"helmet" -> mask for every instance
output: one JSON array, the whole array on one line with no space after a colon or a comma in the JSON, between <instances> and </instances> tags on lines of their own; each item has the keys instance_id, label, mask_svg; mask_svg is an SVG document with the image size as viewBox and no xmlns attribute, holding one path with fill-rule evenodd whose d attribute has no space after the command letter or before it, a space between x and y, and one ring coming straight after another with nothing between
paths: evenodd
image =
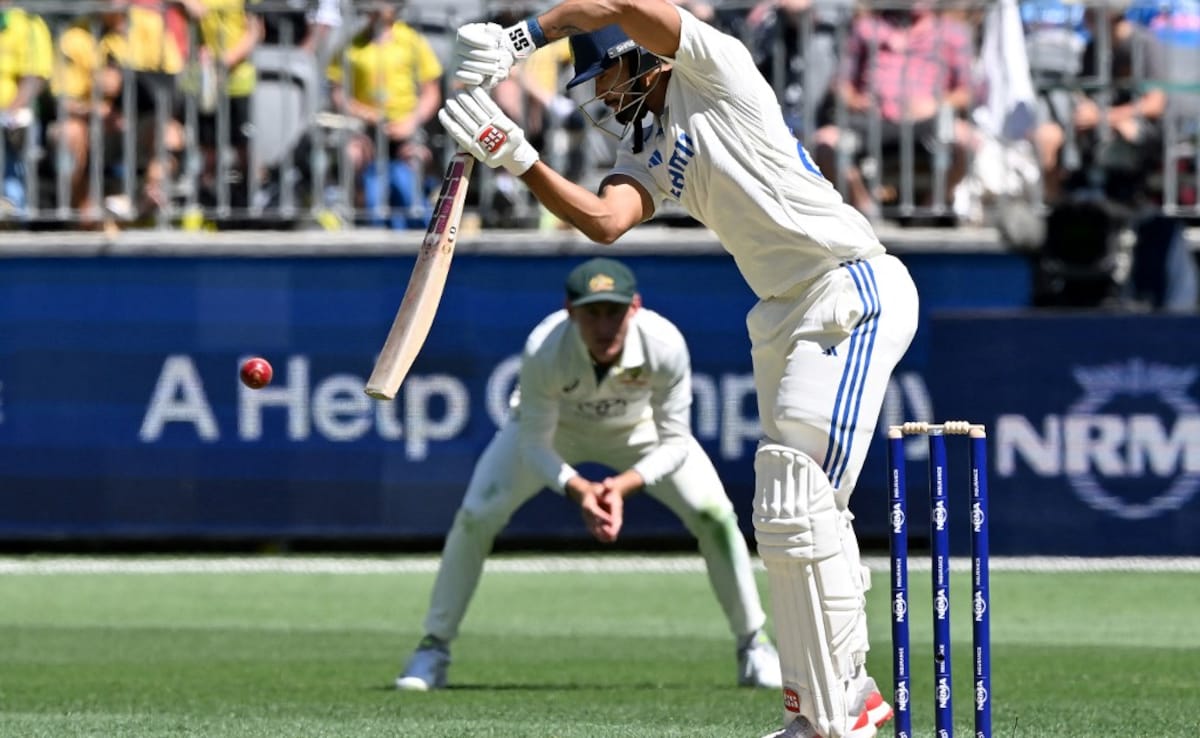
<instances>
[{"instance_id":1,"label":"helmet","mask_svg":"<svg viewBox=\"0 0 1200 738\"><path fill-rule=\"evenodd\" d=\"M640 47L617 25L613 24L589 33L572 36L570 42L573 59L575 75L565 86L570 89L594 78L610 67L614 66L623 55Z\"/></svg>"}]
</instances>

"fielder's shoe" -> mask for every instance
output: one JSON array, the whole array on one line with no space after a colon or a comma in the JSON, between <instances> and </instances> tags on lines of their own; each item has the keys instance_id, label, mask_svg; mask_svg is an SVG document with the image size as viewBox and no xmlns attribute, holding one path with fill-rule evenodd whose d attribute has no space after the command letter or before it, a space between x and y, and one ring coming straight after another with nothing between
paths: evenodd
<instances>
[{"instance_id":1,"label":"fielder's shoe","mask_svg":"<svg viewBox=\"0 0 1200 738\"><path fill-rule=\"evenodd\" d=\"M782 679L778 653L766 635L760 629L739 642L737 654L738 677L737 682L739 686L778 689L782 688Z\"/></svg>"},{"instance_id":2,"label":"fielder's shoe","mask_svg":"<svg viewBox=\"0 0 1200 738\"><path fill-rule=\"evenodd\" d=\"M421 642L410 658L404 671L396 680L396 689L410 691L426 691L445 687L447 682L447 671L451 661L448 643L428 634Z\"/></svg>"}]
</instances>

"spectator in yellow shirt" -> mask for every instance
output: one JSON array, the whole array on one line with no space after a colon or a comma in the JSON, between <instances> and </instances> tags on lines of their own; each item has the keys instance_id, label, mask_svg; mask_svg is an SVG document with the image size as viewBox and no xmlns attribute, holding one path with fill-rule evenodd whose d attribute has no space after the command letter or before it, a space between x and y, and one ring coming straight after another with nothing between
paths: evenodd
<instances>
[{"instance_id":1,"label":"spectator in yellow shirt","mask_svg":"<svg viewBox=\"0 0 1200 738\"><path fill-rule=\"evenodd\" d=\"M0 126L4 131L3 198L11 209L24 209L26 202L24 143L27 136L37 134L33 104L45 88L52 69L52 44L48 28L40 17L13 6L10 0L0 0Z\"/></svg>"},{"instance_id":2,"label":"spectator in yellow shirt","mask_svg":"<svg viewBox=\"0 0 1200 738\"><path fill-rule=\"evenodd\" d=\"M201 182L202 192L214 199L219 185L216 181L216 162L220 146L230 145L236 150L238 165L232 180L232 204L245 206L249 198L246 174L249 162L248 149L250 130L250 97L255 87L255 72L250 57L263 36L263 23L257 15L247 12L245 0L178 0L198 24L201 45L197 53L202 78L223 79L224 84L218 87L201 82L199 92L200 113L198 121L200 145L204 152L205 167ZM221 93L228 97L228 139L218 142L218 115Z\"/></svg>"},{"instance_id":3,"label":"spectator in yellow shirt","mask_svg":"<svg viewBox=\"0 0 1200 738\"><path fill-rule=\"evenodd\" d=\"M164 88L170 78L182 70L182 56L174 40L166 33L162 14L142 5L130 5L129 0L111 0L110 8L99 14L100 40L92 36L92 20L85 16L60 35L52 88L54 94L62 99L67 118L51 126L50 141L60 142L70 158L70 204L88 221L94 201L89 187L90 117L100 117L103 136L102 166L123 164L124 132L129 125L137 127L136 168L144 174L140 211L165 207L165 180L176 170L178 154L183 149L183 130L179 121L169 116L160 130L155 114L155 87ZM134 103L132 111L123 111L123 89L127 79L132 88ZM156 131L161 130L164 149L168 155L163 161L154 159ZM165 114L171 115L171 99L164 89L163 99ZM127 204L118 211L131 210Z\"/></svg>"},{"instance_id":4,"label":"spectator in yellow shirt","mask_svg":"<svg viewBox=\"0 0 1200 738\"><path fill-rule=\"evenodd\" d=\"M339 111L362 122L366 132L351 136L347 146L347 155L360 186L363 206L369 211L372 223L383 224L376 214L384 196L375 165L376 141L382 139L387 149L387 198L390 208L389 226L396 229L425 227L429 216L429 205L423 182L423 171L431 157L424 143L424 127L440 107L442 67L427 40L416 30L396 18L396 6L404 3L376 2L368 10L368 26L347 46L342 58L334 58L328 70L334 104Z\"/></svg>"}]
</instances>

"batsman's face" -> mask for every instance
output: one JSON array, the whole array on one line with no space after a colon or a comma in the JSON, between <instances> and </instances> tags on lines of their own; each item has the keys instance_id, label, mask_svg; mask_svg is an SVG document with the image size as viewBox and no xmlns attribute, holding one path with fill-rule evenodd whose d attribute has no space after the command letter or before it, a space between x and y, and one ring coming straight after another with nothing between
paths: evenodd
<instances>
[{"instance_id":1,"label":"batsman's face","mask_svg":"<svg viewBox=\"0 0 1200 738\"><path fill-rule=\"evenodd\" d=\"M605 70L595 78L595 86L596 96L609 108L614 111L614 118L619 122L627 125L633 121L638 111L639 105L645 95L644 90L639 90L635 79L631 78L626 60L622 59L619 63Z\"/></svg>"},{"instance_id":2,"label":"batsman's face","mask_svg":"<svg viewBox=\"0 0 1200 738\"><path fill-rule=\"evenodd\" d=\"M640 307L640 298L635 295L632 303L626 305L612 302L600 302L569 308L569 312L592 359L600 365L610 365L616 362L621 356L632 318Z\"/></svg>"}]
</instances>

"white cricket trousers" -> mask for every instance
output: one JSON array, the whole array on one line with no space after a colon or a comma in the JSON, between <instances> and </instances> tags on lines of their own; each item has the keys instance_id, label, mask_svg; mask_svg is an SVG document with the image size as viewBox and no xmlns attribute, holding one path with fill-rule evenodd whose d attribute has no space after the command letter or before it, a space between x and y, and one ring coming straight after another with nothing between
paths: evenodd
<instances>
[{"instance_id":1,"label":"white cricket trousers","mask_svg":"<svg viewBox=\"0 0 1200 738\"><path fill-rule=\"evenodd\" d=\"M497 432L477 462L466 493L444 545L441 560L424 626L427 633L447 641L455 638L496 537L516 510L543 488L543 483L519 454L517 422L506 422ZM682 467L643 491L669 508L698 541L712 587L734 636L744 636L762 627L766 620L757 590L746 542L737 525L737 516L711 461L694 437ZM568 463L596 462L618 471L628 469L658 442L652 421L646 421L629 433L588 430L569 431L560 428L555 438L555 448Z\"/></svg>"},{"instance_id":2,"label":"white cricket trousers","mask_svg":"<svg viewBox=\"0 0 1200 738\"><path fill-rule=\"evenodd\" d=\"M891 373L911 342L917 328L918 296L906 267L896 257L887 254L839 266L794 293L759 302L747 316L760 418L766 440L795 449L820 462L835 490L839 509L845 510L864 462L876 426Z\"/></svg>"}]
</instances>

